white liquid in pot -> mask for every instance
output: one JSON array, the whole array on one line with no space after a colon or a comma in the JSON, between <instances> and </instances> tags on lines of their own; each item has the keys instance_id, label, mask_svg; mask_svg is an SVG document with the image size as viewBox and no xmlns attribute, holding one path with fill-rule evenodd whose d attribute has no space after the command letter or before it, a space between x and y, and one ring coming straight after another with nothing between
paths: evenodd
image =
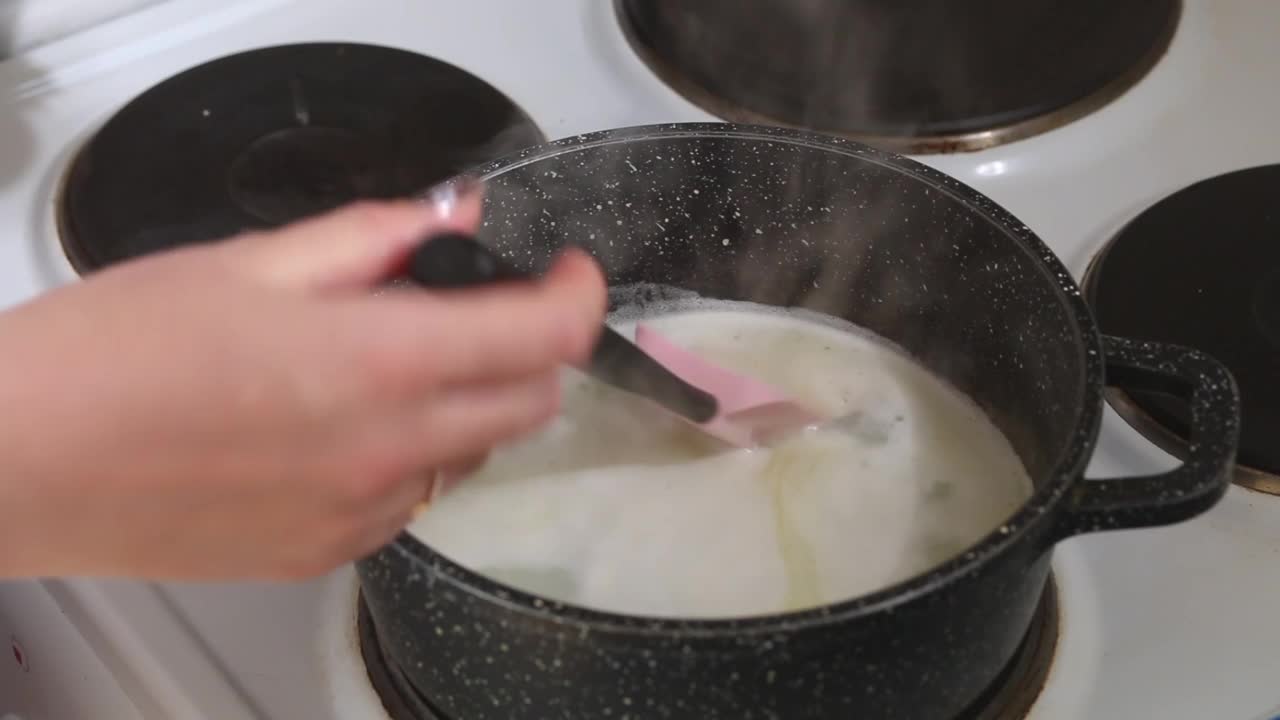
<instances>
[{"instance_id":1,"label":"white liquid in pot","mask_svg":"<svg viewBox=\"0 0 1280 720\"><path fill-rule=\"evenodd\" d=\"M804 432L765 450L727 450L651 405L567 370L562 416L539 434L495 453L484 469L446 494L409 527L415 536L460 564L525 591L582 606L629 614L693 618L738 617L811 607L861 596L922 572L954 556L1000 526L1031 493L1031 481L1008 442L973 403L890 346L853 327L745 304L704 303L645 320L677 343L721 364L769 382L831 417L861 412L861 419L843 428ZM629 338L628 322L614 323Z\"/></svg>"}]
</instances>

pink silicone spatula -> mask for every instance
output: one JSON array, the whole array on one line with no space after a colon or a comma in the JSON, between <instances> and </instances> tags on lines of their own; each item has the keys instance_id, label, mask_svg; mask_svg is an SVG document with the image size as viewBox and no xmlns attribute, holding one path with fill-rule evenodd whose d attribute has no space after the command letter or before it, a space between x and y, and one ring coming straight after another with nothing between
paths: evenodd
<instances>
[{"instance_id":1,"label":"pink silicone spatula","mask_svg":"<svg viewBox=\"0 0 1280 720\"><path fill-rule=\"evenodd\" d=\"M814 412L771 385L719 366L677 345L647 325L636 324L634 342L638 347L684 381L714 396L718 402L718 411L712 419L703 423L686 422L727 443L744 448L754 447L780 435L824 422L828 419Z\"/></svg>"}]
</instances>

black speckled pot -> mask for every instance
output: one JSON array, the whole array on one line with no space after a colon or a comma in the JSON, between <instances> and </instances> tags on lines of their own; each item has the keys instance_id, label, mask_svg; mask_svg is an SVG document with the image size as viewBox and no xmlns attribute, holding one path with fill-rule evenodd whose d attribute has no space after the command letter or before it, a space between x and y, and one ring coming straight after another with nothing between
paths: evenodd
<instances>
[{"instance_id":1,"label":"black speckled pot","mask_svg":"<svg viewBox=\"0 0 1280 720\"><path fill-rule=\"evenodd\" d=\"M387 655L449 720L641 719L701 720L899 718L940 720L958 715L991 683L1015 651L1045 584L1053 544L1078 533L1175 523L1208 510L1226 491L1238 434L1238 396L1233 380L1220 364L1191 350L1100 336L1068 272L1031 230L973 189L918 163L848 142L803 132L717 124L629 128L574 138L529 150L483 169L489 185L484 240L516 262L537 270L562 244L581 243L601 258L614 285L652 281L716 297L809 308L848 319L899 344L980 404L1011 441L1036 482L1035 494L1009 521L961 555L929 572L874 594L803 613L720 621L675 621L613 615L544 601L468 572L407 535L357 564L363 592ZM1086 481L1082 476L1096 440L1105 384L1167 391L1189 399L1194 415L1190 459L1178 469L1156 477Z\"/></svg>"}]
</instances>

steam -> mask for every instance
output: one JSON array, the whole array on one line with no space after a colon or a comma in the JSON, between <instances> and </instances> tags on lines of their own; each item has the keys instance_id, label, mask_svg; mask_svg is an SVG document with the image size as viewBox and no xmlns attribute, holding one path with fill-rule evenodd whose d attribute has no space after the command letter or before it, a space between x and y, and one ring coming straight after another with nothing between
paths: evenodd
<instances>
[{"instance_id":1,"label":"steam","mask_svg":"<svg viewBox=\"0 0 1280 720\"><path fill-rule=\"evenodd\" d=\"M1027 408L1038 382L1072 360L1061 329L1068 320L1049 283L1027 281L1041 276L1034 260L985 220L981 210L956 199L942 182L858 148L817 146L781 134L659 133L623 130L519 164L488 179L482 239L523 269L541 271L564 245L577 245L596 255L609 274L615 308L634 316L648 304L662 304L694 293L706 299L741 300L814 312L851 322L895 344L985 407L1032 469L1048 461L1051 406ZM1009 378L993 389L990 377Z\"/></svg>"},{"instance_id":2,"label":"steam","mask_svg":"<svg viewBox=\"0 0 1280 720\"><path fill-rule=\"evenodd\" d=\"M974 101L974 89L983 87L985 54L974 50L976 43L990 43L992 13L963 4L947 3L905 4L889 2L834 2L830 0L743 3L629 2L629 17L675 83L693 87L714 112L730 120L763 124L780 124L855 137L874 144L879 136L914 137L926 126L970 107Z\"/></svg>"}]
</instances>

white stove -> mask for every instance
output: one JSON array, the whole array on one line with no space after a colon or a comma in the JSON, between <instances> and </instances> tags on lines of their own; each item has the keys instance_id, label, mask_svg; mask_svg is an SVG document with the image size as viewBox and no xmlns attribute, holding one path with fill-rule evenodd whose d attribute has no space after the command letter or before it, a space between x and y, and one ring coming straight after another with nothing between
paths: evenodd
<instances>
[{"instance_id":1,"label":"white stove","mask_svg":"<svg viewBox=\"0 0 1280 720\"><path fill-rule=\"evenodd\" d=\"M446 2L435 0L167 0L0 63L0 201L0 307L74 279L52 226L55 186L74 150L112 113L153 84L197 64L249 48L302 41L350 41L402 47L451 62L490 82L524 108L551 139L611 127L663 122L714 120L658 80L627 45L609 3L598 0ZM0 716L36 720L168 718L386 720L355 646L355 575L346 568L320 580L297 584L158 584L69 580L0 584L0 643L10 643L12 652L0 654ZM1081 537L1058 546L1054 566L1061 608L1061 635L1047 682L1029 717L1033 720L1162 720L1260 720L1280 715L1280 498L1233 487L1221 503L1202 517L1177 526ZM1280 95L1274 79L1280 68L1280 3L1251 0L1188 0L1170 51L1138 85L1097 112L1042 135L976 153L918 158L985 192L1036 231L1080 278L1090 258L1111 234L1148 204L1189 183L1231 170L1280 160ZM1175 464L1109 411L1089 474L1099 476L1156 472Z\"/></svg>"}]
</instances>

